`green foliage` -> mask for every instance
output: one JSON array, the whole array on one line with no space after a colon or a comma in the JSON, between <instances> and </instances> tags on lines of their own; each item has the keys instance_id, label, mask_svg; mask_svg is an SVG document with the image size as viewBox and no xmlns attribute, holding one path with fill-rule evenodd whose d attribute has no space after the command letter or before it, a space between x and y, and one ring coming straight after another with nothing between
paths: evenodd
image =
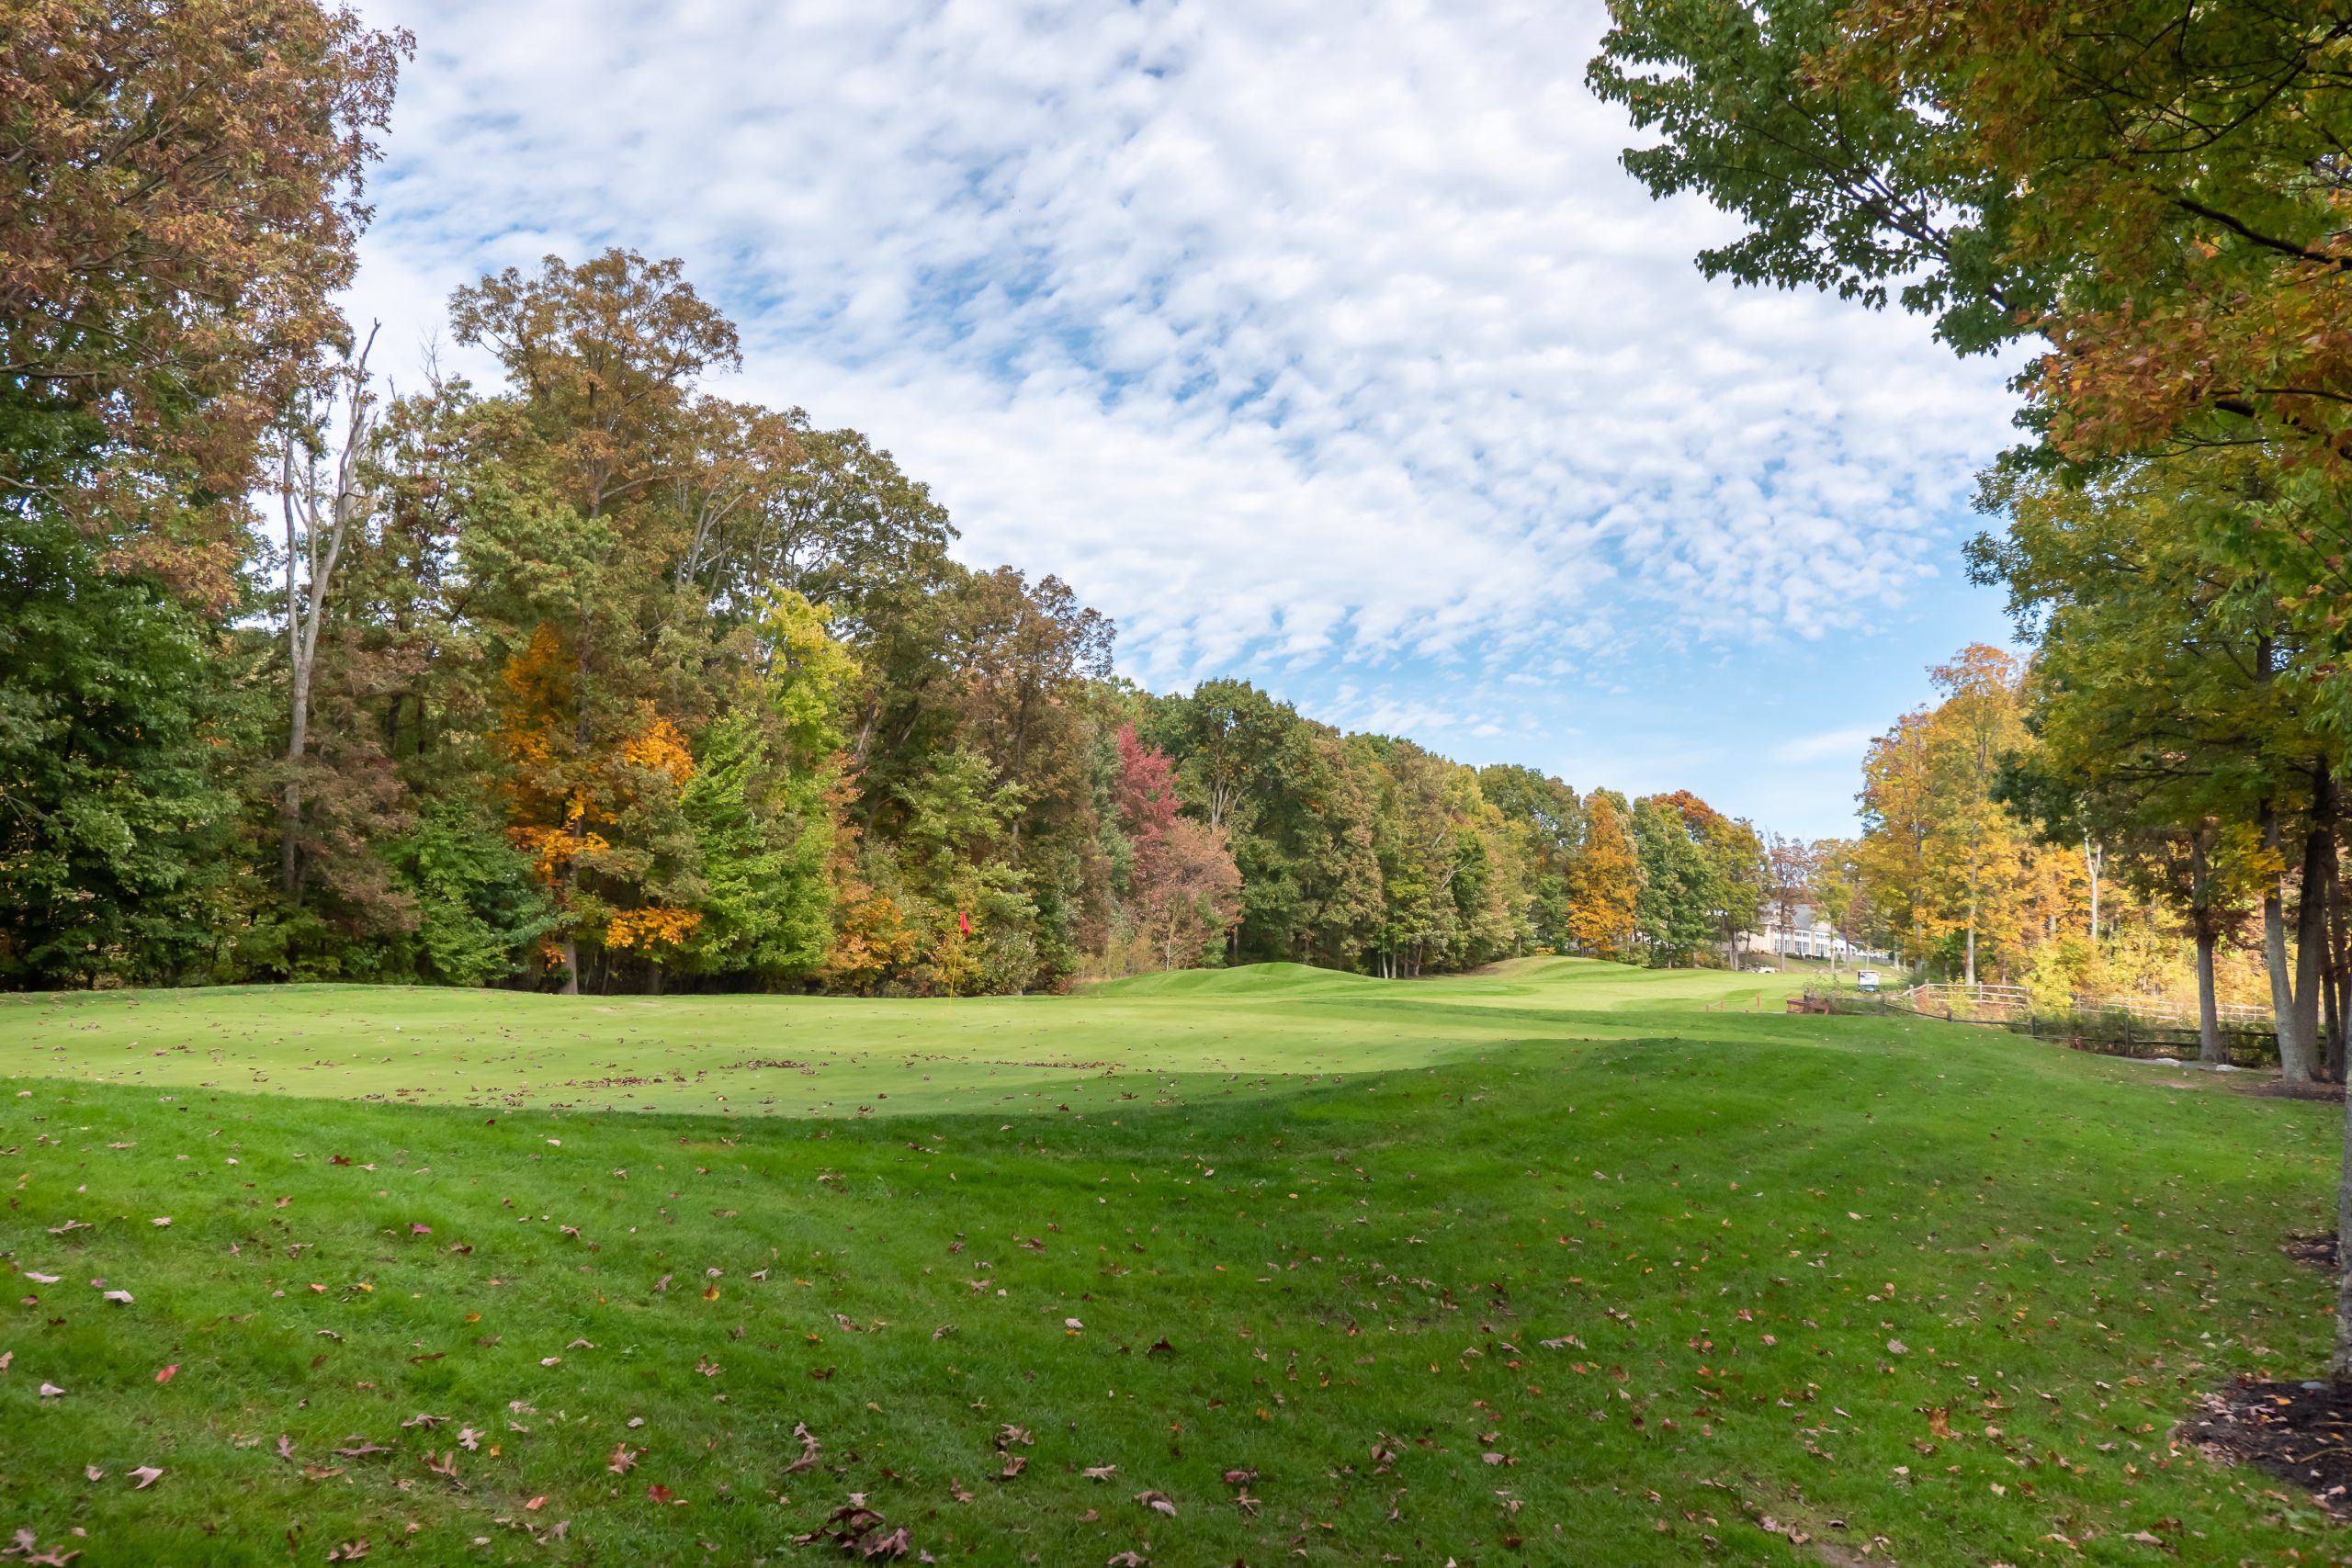
<instances>
[{"instance_id":1,"label":"green foliage","mask_svg":"<svg viewBox=\"0 0 2352 1568\"><path fill-rule=\"evenodd\" d=\"M207 645L204 625L149 581L106 572L72 524L42 512L0 506L0 977L17 986L88 985L102 979L155 982L195 973L222 938L224 852L232 849L236 802L217 746L237 704L222 649Z\"/></svg>"},{"instance_id":2,"label":"green foliage","mask_svg":"<svg viewBox=\"0 0 2352 1568\"><path fill-rule=\"evenodd\" d=\"M452 799L428 804L414 827L390 846L391 859L414 894L417 919L413 935L418 977L447 985L471 986L501 980L524 972L532 945L562 923L548 897L530 878L528 863L510 845L502 831L469 803Z\"/></svg>"}]
</instances>

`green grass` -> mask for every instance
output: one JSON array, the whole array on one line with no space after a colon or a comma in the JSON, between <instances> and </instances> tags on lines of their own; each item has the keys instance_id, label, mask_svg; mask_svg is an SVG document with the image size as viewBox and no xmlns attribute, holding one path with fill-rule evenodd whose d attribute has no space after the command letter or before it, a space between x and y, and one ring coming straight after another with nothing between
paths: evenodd
<instances>
[{"instance_id":1,"label":"green grass","mask_svg":"<svg viewBox=\"0 0 2352 1568\"><path fill-rule=\"evenodd\" d=\"M2277 1252L2281 1233L2325 1225L2340 1134L2333 1107L2234 1095L2201 1077L1931 1021L1784 1015L1773 977L1655 974L1548 960L1462 979L1393 985L1286 969L1122 981L1078 998L910 1003L767 998L574 999L337 987L14 998L0 1006L0 1247L18 1277L0 1316L0 1525L99 1563L316 1562L364 1537L375 1561L744 1564L841 1559L790 1541L857 1495L942 1562L1371 1563L2221 1562L2339 1552L2309 1500L2167 1443L2199 1391L2244 1370L2298 1375L2324 1359L2328 1283ZM1795 1554L1764 1517L1814 1538Z\"/></svg>"}]
</instances>

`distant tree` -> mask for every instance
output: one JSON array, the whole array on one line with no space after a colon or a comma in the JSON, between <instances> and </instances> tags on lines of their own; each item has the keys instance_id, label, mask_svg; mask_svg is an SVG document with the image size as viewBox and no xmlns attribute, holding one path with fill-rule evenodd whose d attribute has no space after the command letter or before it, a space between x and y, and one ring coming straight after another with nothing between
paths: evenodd
<instances>
[{"instance_id":1,"label":"distant tree","mask_svg":"<svg viewBox=\"0 0 2352 1568\"><path fill-rule=\"evenodd\" d=\"M1633 954L1642 870L1625 818L1626 807L1613 792L1596 790L1586 797L1586 838L1572 877L1569 933L1578 947L1599 958L1627 959Z\"/></svg>"},{"instance_id":2,"label":"distant tree","mask_svg":"<svg viewBox=\"0 0 2352 1568\"><path fill-rule=\"evenodd\" d=\"M1794 931L1800 907L1817 904L1814 889L1820 869L1820 859L1815 845L1804 840L1789 839L1776 833L1770 838L1767 847L1770 897L1775 920L1783 932Z\"/></svg>"}]
</instances>

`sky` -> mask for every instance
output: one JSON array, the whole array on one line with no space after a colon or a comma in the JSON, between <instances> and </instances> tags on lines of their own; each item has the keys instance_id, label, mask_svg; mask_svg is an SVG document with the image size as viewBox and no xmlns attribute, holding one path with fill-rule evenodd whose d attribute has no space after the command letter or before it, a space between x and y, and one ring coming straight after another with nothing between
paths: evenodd
<instances>
[{"instance_id":1,"label":"sky","mask_svg":"<svg viewBox=\"0 0 2352 1568\"><path fill-rule=\"evenodd\" d=\"M376 364L413 385L424 363L482 371L441 329L448 291L488 271L620 246L673 257L741 330L744 368L711 389L865 431L950 509L966 562L1057 574L1118 623L1120 672L1160 691L1236 675L1334 725L1403 734L1464 762L1512 761L1635 795L1684 786L1771 832L1849 834L1865 744L1928 694L1925 670L1968 642L2005 640L2000 598L1962 576L1973 475L2012 438L2005 365L1952 357L1915 318L1703 278L1691 257L1734 230L1695 197L1654 203L1616 161L1638 137L1581 80L1604 23L1598 3L1348 0L365 0L371 21L414 31L349 310L383 325Z\"/></svg>"}]
</instances>

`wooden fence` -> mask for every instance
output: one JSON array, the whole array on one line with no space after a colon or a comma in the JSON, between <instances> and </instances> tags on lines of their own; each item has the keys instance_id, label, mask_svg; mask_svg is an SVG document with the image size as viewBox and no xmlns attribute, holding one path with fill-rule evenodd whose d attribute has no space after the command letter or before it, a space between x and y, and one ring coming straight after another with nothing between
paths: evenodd
<instances>
[{"instance_id":1,"label":"wooden fence","mask_svg":"<svg viewBox=\"0 0 2352 1568\"><path fill-rule=\"evenodd\" d=\"M2002 1028L2076 1049L2131 1057L2195 1060L2200 1052L2200 1033L2195 1023L2146 1016L2126 1008L2035 1009L2019 987L1926 987L1880 995L1810 988L1792 1009L1811 1012L1917 1016ZM2276 1038L2267 1013L2253 1022L2242 1015L2248 1010L2232 1010L2238 1016L2223 1018L2219 1032L2226 1061L2240 1066L2275 1066L2279 1062ZM2015 998L1960 994L1989 991L2018 993Z\"/></svg>"}]
</instances>

